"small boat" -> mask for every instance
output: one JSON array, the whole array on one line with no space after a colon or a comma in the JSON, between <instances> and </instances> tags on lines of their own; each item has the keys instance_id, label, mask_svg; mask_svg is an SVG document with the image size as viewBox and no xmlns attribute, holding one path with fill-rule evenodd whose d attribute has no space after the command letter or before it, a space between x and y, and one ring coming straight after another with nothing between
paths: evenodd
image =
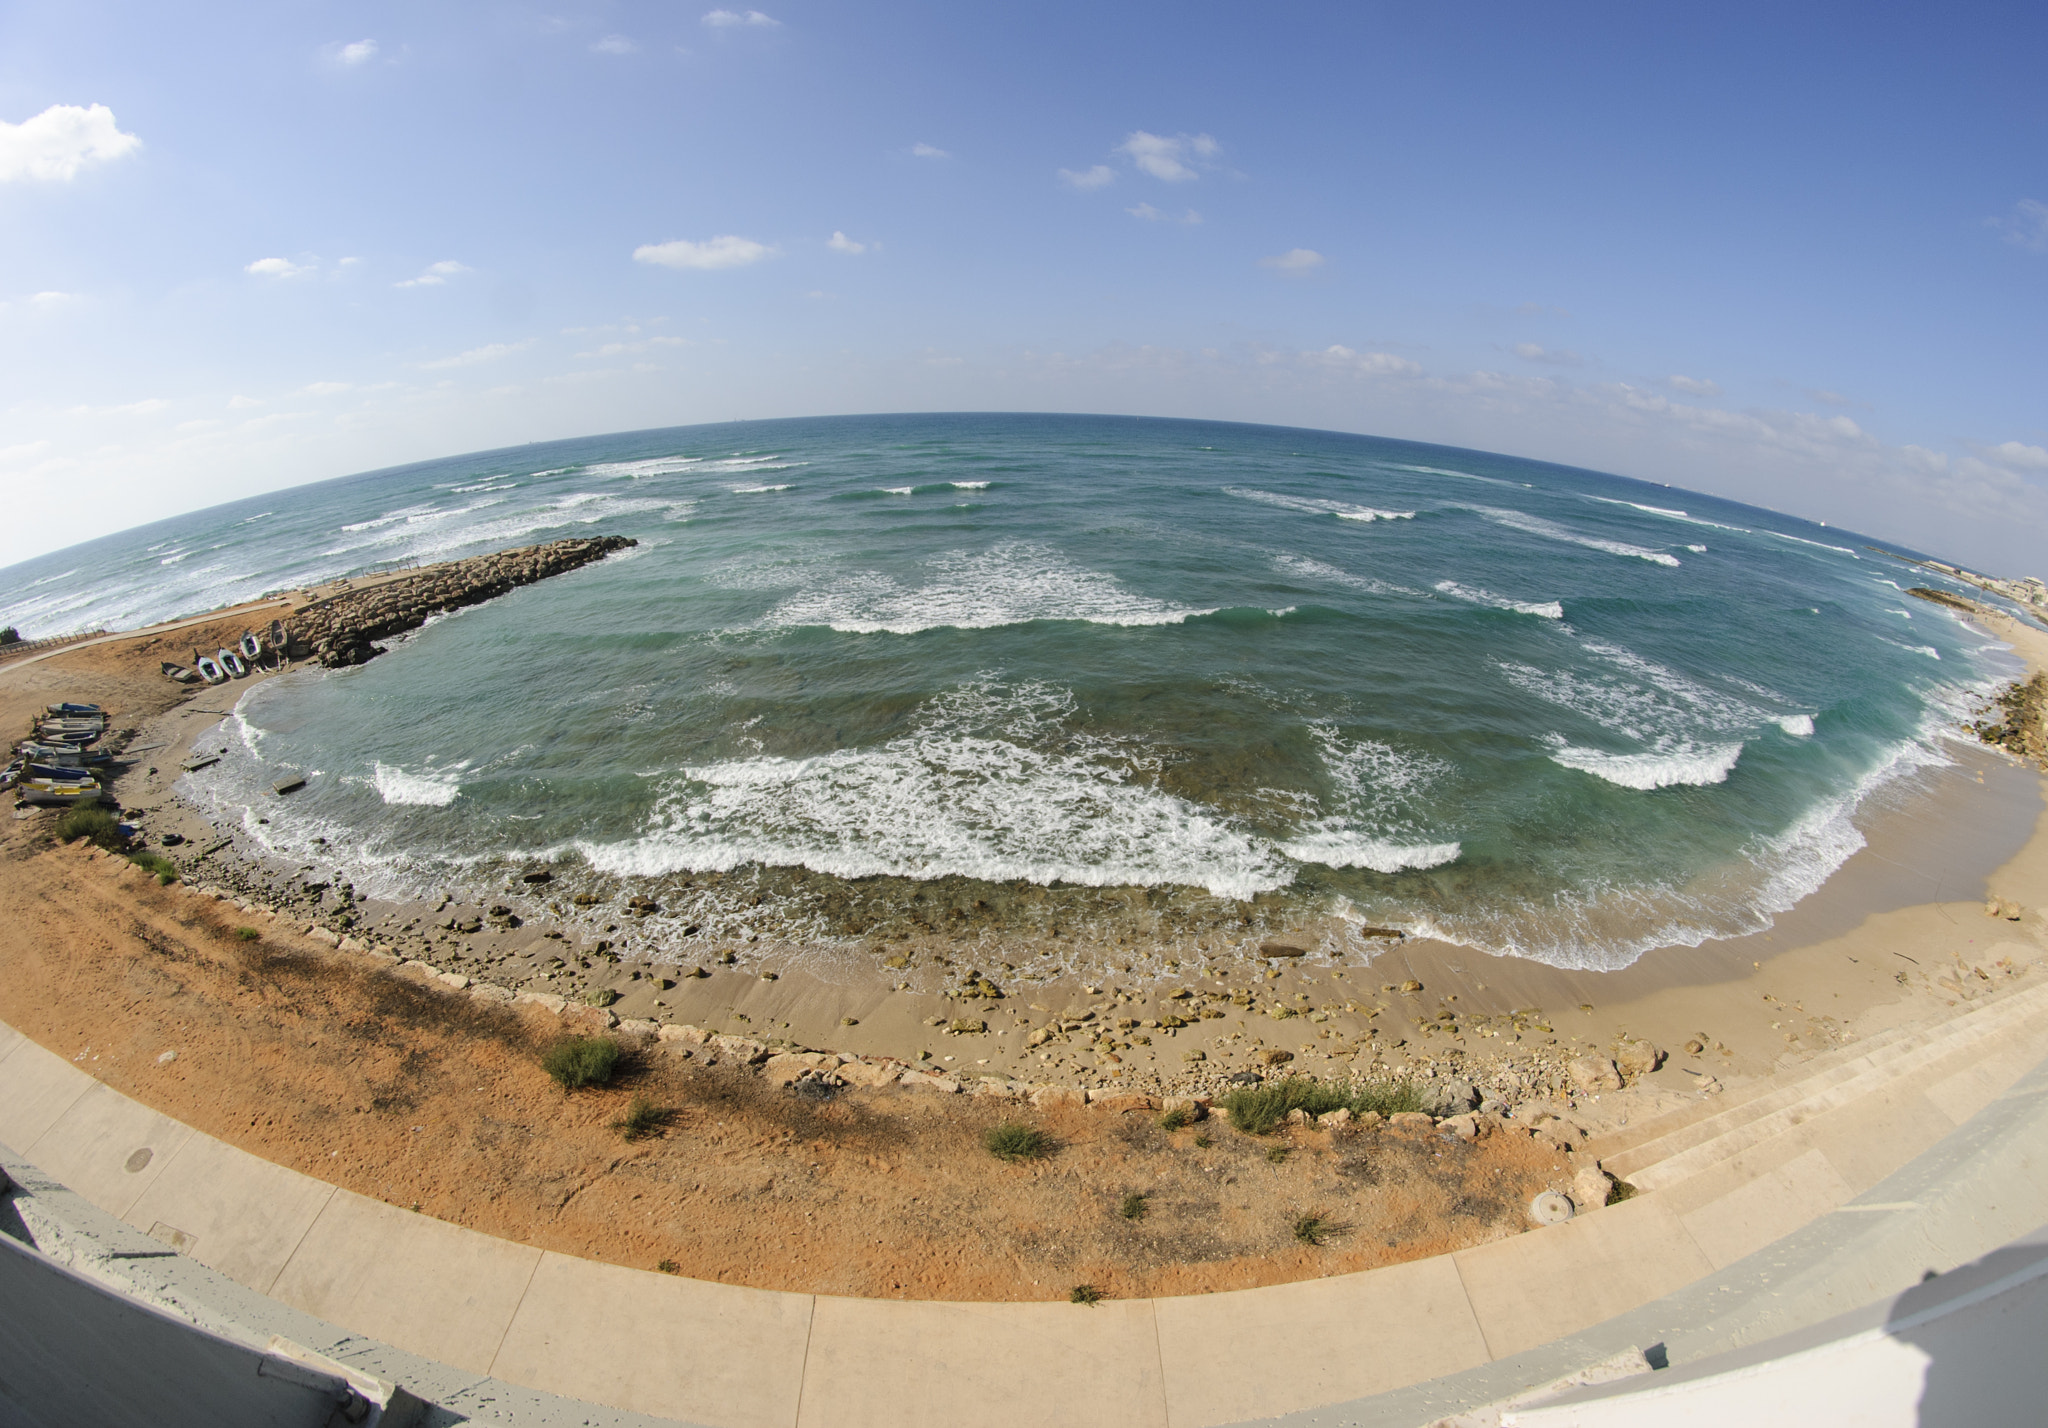
<instances>
[{"instance_id":1,"label":"small boat","mask_svg":"<svg viewBox=\"0 0 2048 1428\"><path fill-rule=\"evenodd\" d=\"M216 653L216 658L221 667L228 671L235 678L245 677L249 672L248 667L239 654L227 648L221 648Z\"/></svg>"},{"instance_id":2,"label":"small boat","mask_svg":"<svg viewBox=\"0 0 2048 1428\"><path fill-rule=\"evenodd\" d=\"M47 717L92 716L106 717L106 711L98 704L65 702L46 706L42 714Z\"/></svg>"},{"instance_id":3,"label":"small boat","mask_svg":"<svg viewBox=\"0 0 2048 1428\"><path fill-rule=\"evenodd\" d=\"M194 663L200 677L209 685L216 685L226 682L228 676L216 659L211 656L199 656Z\"/></svg>"},{"instance_id":4,"label":"small boat","mask_svg":"<svg viewBox=\"0 0 2048 1428\"><path fill-rule=\"evenodd\" d=\"M98 783L90 778L76 779L64 779L25 777L16 786L17 795L21 802L33 805L60 806L100 802L103 793Z\"/></svg>"},{"instance_id":5,"label":"small boat","mask_svg":"<svg viewBox=\"0 0 2048 1428\"><path fill-rule=\"evenodd\" d=\"M82 747L97 741L103 732L102 728L59 724L52 721L45 721L37 725L30 731L32 737L41 742L67 744Z\"/></svg>"},{"instance_id":6,"label":"small boat","mask_svg":"<svg viewBox=\"0 0 2048 1428\"><path fill-rule=\"evenodd\" d=\"M260 638L252 631L245 631L239 642L239 650L243 657L253 666L260 658L263 647Z\"/></svg>"},{"instance_id":7,"label":"small boat","mask_svg":"<svg viewBox=\"0 0 2048 1428\"><path fill-rule=\"evenodd\" d=\"M58 767L83 769L90 762L105 762L110 757L103 753L89 755L77 745L27 741L18 746L17 752L23 757L37 763Z\"/></svg>"},{"instance_id":8,"label":"small boat","mask_svg":"<svg viewBox=\"0 0 2048 1428\"><path fill-rule=\"evenodd\" d=\"M163 674L174 681L183 684L199 682L201 677L194 671L170 661L162 661L161 668Z\"/></svg>"}]
</instances>

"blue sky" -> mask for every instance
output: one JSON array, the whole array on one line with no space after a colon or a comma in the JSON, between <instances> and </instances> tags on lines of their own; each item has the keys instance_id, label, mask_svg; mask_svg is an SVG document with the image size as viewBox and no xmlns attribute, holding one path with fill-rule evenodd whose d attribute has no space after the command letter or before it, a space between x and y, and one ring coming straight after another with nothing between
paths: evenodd
<instances>
[{"instance_id":1,"label":"blue sky","mask_svg":"<svg viewBox=\"0 0 2048 1428\"><path fill-rule=\"evenodd\" d=\"M763 0L767 7L10 4L0 19L0 489L37 501L65 495L66 525L0 525L0 563L227 498L464 450L635 427L850 411L1073 409L1288 423L1478 446L1699 488L1867 531L2008 573L2048 573L2048 110L2039 97L2048 15L2039 5L1805 6L1217 4L829 5Z\"/></svg>"}]
</instances>

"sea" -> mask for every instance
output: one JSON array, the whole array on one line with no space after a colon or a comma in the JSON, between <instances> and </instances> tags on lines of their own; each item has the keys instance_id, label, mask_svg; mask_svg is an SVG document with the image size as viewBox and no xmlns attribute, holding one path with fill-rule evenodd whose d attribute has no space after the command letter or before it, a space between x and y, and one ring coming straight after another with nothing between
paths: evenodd
<instances>
[{"instance_id":1,"label":"sea","mask_svg":"<svg viewBox=\"0 0 2048 1428\"><path fill-rule=\"evenodd\" d=\"M309 485L166 520L0 570L0 620L31 638L90 627L130 628L335 578L572 536L625 534L640 544L594 565L432 621L359 669L303 669L247 689L215 740L226 757L180 783L181 794L283 861L349 882L359 896L502 898L519 870L552 866L548 898L573 921L576 891L638 891L663 907L634 933L676 952L731 939L842 950L936 936L1005 949L1006 966L1050 971L1107 960L1140 971L1290 936L1317 954L1347 955L1388 929L1568 968L1609 969L1760 929L1820 887L1865 840L1859 825L1953 762L1957 723L2018 666L2000 644L1904 587L1940 582L1844 530L1635 479L1473 451L1313 430L1104 416L942 414L763 421L615 434L465 455ZM288 771L308 784L286 799L268 791Z\"/></svg>"}]
</instances>

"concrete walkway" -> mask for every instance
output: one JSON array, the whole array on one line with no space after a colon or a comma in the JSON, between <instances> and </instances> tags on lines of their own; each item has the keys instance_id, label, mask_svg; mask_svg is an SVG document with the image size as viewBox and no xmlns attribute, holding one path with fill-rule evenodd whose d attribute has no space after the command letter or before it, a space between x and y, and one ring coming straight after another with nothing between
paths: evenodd
<instances>
[{"instance_id":1,"label":"concrete walkway","mask_svg":"<svg viewBox=\"0 0 2048 1428\"><path fill-rule=\"evenodd\" d=\"M1152 1424L1199 1428L1376 1401L1398 1414L1446 1401L1416 1388L1443 1379L1476 1404L1501 1375L1528 1383L1544 1348L1731 1273L1751 1273L1758 1250L1846 1206L1971 1120L2048 1055L2048 984L1912 1033L1911 1044L1830 1059L1804 1084L1797 1070L1704 1139L1679 1135L1680 1164L1654 1191L1564 1224L1442 1257L1349 1276L1216 1295L1084 1305L882 1302L744 1289L604 1265L503 1241L368 1199L255 1158L127 1099L9 1028L0 1028L0 1140L113 1215L252 1289L320 1319L479 1375L650 1415L730 1428L776 1425ZM2048 1219L2048 1187L2035 1176L2001 1212L2022 1214L2022 1230ZM1875 1271L1861 1302L1898 1290ZM1729 1153L1718 1158L1698 1148L1720 1138ZM1815 1319L1853 1306L1831 1301Z\"/></svg>"}]
</instances>

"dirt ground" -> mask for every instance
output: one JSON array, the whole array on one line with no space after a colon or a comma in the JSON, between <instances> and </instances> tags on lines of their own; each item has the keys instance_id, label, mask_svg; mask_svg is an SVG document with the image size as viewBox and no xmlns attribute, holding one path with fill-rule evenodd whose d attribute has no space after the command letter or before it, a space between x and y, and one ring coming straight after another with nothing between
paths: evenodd
<instances>
[{"instance_id":1,"label":"dirt ground","mask_svg":"<svg viewBox=\"0 0 2048 1428\"><path fill-rule=\"evenodd\" d=\"M540 1054L563 1032L552 1016L485 1005L307 941L269 921L254 942L235 937L246 914L77 847L13 854L0 879L0 916L12 929L0 1017L122 1092L255 1154L394 1204L563 1253L756 1287L862 1296L966 1300L1059 1298L1084 1282L1117 1296L1196 1293L1329 1275L1430 1255L1522 1231L1532 1195L1570 1180L1565 1157L1506 1130L1469 1145L1444 1132L1240 1135L1216 1117L1169 1133L1149 1113L1043 1112L985 1099L892 1088L811 1101L735 1068L694 1066L659 1046L643 1049L614 1087L564 1094L540 1070ZM1039 1161L1003 1163L982 1148L982 1131L1002 1119L1024 1119L1051 1134L1054 1152ZM637 1095L674 1114L665 1130L630 1144L612 1127ZM1327 1225L1321 1245L1298 1241L1294 1226L1306 1214ZM1119 1210L1130 1193L1144 1196L1143 1214L1128 1220Z\"/></svg>"}]
</instances>

